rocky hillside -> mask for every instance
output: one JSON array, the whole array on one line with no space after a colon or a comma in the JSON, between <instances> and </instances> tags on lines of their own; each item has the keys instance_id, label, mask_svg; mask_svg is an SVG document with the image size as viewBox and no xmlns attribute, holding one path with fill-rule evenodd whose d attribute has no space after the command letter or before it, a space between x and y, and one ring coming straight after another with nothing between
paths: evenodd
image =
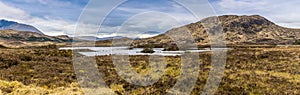
<instances>
[{"instance_id":1,"label":"rocky hillside","mask_svg":"<svg viewBox=\"0 0 300 95\"><path fill-rule=\"evenodd\" d=\"M0 30L0 45L2 45L8 47L15 47L32 46L39 46L53 44L68 42L70 42L73 40L67 36L48 36L46 35L33 32L27 32L12 30Z\"/></svg>"},{"instance_id":2,"label":"rocky hillside","mask_svg":"<svg viewBox=\"0 0 300 95\"><path fill-rule=\"evenodd\" d=\"M0 30L0 39L4 40L13 41L20 41L37 42L45 42L49 41L54 42L64 42L73 41L69 38L64 37L66 36L59 36L55 37L53 36L49 36L33 32L23 32L12 30Z\"/></svg>"},{"instance_id":3,"label":"rocky hillside","mask_svg":"<svg viewBox=\"0 0 300 95\"><path fill-rule=\"evenodd\" d=\"M223 30L226 42L229 45L247 45L251 44L260 45L264 44L265 45L291 44L297 40L298 39L300 39L300 30L296 29L291 29L279 26L272 22L261 16L256 15L248 16L225 15L223 16L219 16L218 18L220 22L221 23L219 23ZM208 45L210 44L208 29L210 28L204 27L204 26L203 22L214 19L213 17L209 17L202 20L198 22L187 25L177 28L172 29L163 34L154 37L138 40L133 43L133 46L139 47L148 44L160 45L160 46L164 45L175 44L175 43L170 37L174 37L175 34L176 36L175 37L179 37L183 35L182 32L185 28L189 30L192 37L197 44L198 45Z\"/></svg>"},{"instance_id":4,"label":"rocky hillside","mask_svg":"<svg viewBox=\"0 0 300 95\"><path fill-rule=\"evenodd\" d=\"M33 26L29 25L16 22L12 21L4 20L0 20L0 30L8 30L8 29L20 31L25 32L33 32L41 34L43 34L42 32Z\"/></svg>"}]
</instances>

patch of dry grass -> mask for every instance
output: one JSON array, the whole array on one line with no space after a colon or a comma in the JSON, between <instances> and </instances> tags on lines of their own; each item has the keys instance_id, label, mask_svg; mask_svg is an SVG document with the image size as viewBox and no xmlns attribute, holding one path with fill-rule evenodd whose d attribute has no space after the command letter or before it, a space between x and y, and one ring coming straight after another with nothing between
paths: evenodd
<instances>
[{"instance_id":1,"label":"patch of dry grass","mask_svg":"<svg viewBox=\"0 0 300 95\"><path fill-rule=\"evenodd\" d=\"M71 83L70 86L66 87L60 87L52 89L46 88L41 87L33 85L25 85L22 83L15 81L10 82L6 81L4 81L0 80L0 95L2 94L3 95L47 95L45 94L50 95L83 95L83 93L79 87L77 83Z\"/></svg>"}]
</instances>

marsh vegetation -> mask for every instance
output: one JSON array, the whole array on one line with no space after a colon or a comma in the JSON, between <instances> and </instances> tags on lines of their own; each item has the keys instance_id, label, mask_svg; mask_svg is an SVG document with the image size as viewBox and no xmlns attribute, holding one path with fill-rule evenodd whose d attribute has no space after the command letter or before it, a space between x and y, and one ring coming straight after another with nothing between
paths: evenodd
<instances>
[{"instance_id":1,"label":"marsh vegetation","mask_svg":"<svg viewBox=\"0 0 300 95\"><path fill-rule=\"evenodd\" d=\"M235 48L237 49L227 51L227 62L225 68L224 76L217 90L216 94L228 94L232 95L241 94L300 94L300 70L300 51L298 47L277 47L275 48ZM60 95L71 94L83 94L78 84L73 70L72 57L72 51L65 50L36 48L37 49L0 49L0 92L4 94L9 94L13 95L18 94L25 94L29 95L40 94L56 94ZM174 86L180 74L181 62L181 56L163 57L166 61L166 70L163 75L155 84L148 86L138 86L128 83L117 74L116 69L113 63L112 56L97 56L96 60L99 72L104 75L105 84L117 94L130 94L134 95L147 94L166 94L168 90ZM197 95L201 94L208 77L209 72L212 68L211 63L211 52L204 52L199 53L200 69L198 79L191 94L193 95ZM130 64L137 73L144 73L149 71L150 56L130 56Z\"/></svg>"}]
</instances>

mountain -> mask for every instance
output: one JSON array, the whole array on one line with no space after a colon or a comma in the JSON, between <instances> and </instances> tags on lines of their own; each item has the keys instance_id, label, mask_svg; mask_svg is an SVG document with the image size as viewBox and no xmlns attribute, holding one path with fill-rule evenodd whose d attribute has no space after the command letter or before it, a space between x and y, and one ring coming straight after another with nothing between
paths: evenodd
<instances>
[{"instance_id":1,"label":"mountain","mask_svg":"<svg viewBox=\"0 0 300 95\"><path fill-rule=\"evenodd\" d=\"M125 38L127 37L119 36L112 36L114 37L109 37L99 38L98 41L105 40L120 39Z\"/></svg>"},{"instance_id":2,"label":"mountain","mask_svg":"<svg viewBox=\"0 0 300 95\"><path fill-rule=\"evenodd\" d=\"M145 33L145 34L149 34L153 35L157 34L161 34L161 32L155 31L148 31L146 32Z\"/></svg>"},{"instance_id":3,"label":"mountain","mask_svg":"<svg viewBox=\"0 0 300 95\"><path fill-rule=\"evenodd\" d=\"M44 34L36 28L30 25L19 23L18 22L3 20L4 19L0 20L0 30L5 30L9 29L25 32L33 32L41 34Z\"/></svg>"},{"instance_id":4,"label":"mountain","mask_svg":"<svg viewBox=\"0 0 300 95\"><path fill-rule=\"evenodd\" d=\"M300 39L300 29L292 29L279 26L263 17L258 15L245 16L229 15L225 15L223 16L218 16L219 22L220 20L219 26L223 26L222 27L227 45L247 45L251 44L260 45L268 45L291 44L296 41ZM142 40L137 40L131 45L135 47L144 46L148 44L159 45L161 46L164 45L176 44L169 36L177 37L179 39L185 39L182 37L184 29L188 29L194 41L199 45L211 45L207 31L211 28L204 27L205 22L207 22L211 20L215 20L215 17L208 17L198 22L189 24L184 26L172 29L163 34L149 38L141 39ZM176 42L183 42L187 40L180 40Z\"/></svg>"},{"instance_id":5,"label":"mountain","mask_svg":"<svg viewBox=\"0 0 300 95\"><path fill-rule=\"evenodd\" d=\"M0 30L0 39L8 41L19 41L36 42L48 42L46 41L55 42L68 42L73 41L69 38L62 38L62 36L56 36L58 37L52 36L48 36L46 35L33 32L24 32L13 30Z\"/></svg>"},{"instance_id":6,"label":"mountain","mask_svg":"<svg viewBox=\"0 0 300 95\"><path fill-rule=\"evenodd\" d=\"M101 38L93 36L81 36L79 37L75 37L76 39L90 41L102 41L106 40L119 39L125 38L127 37L119 36L105 37Z\"/></svg>"},{"instance_id":7,"label":"mountain","mask_svg":"<svg viewBox=\"0 0 300 95\"><path fill-rule=\"evenodd\" d=\"M100 38L93 36L81 36L77 37L73 37L78 40L91 41L96 41Z\"/></svg>"},{"instance_id":8,"label":"mountain","mask_svg":"<svg viewBox=\"0 0 300 95\"><path fill-rule=\"evenodd\" d=\"M32 46L42 46L54 44L58 45L59 44L64 44L67 42L72 42L73 40L67 36L49 36L42 34L41 34L34 32L27 32L12 30L0 30L0 45L3 46L13 48L25 47Z\"/></svg>"}]
</instances>

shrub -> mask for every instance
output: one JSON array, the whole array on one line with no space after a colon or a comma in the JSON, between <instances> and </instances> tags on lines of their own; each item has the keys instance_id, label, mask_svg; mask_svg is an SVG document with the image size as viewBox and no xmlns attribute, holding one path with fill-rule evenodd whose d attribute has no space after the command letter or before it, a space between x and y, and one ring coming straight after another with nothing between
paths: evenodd
<instances>
[{"instance_id":1,"label":"shrub","mask_svg":"<svg viewBox=\"0 0 300 95\"><path fill-rule=\"evenodd\" d=\"M3 62L0 62L0 69L7 68L9 68L16 65L20 64L19 60L14 59L10 60L3 60L2 58Z\"/></svg>"},{"instance_id":2,"label":"shrub","mask_svg":"<svg viewBox=\"0 0 300 95\"><path fill-rule=\"evenodd\" d=\"M38 48L52 49L56 49L58 46L54 44L49 44L51 45L42 46Z\"/></svg>"},{"instance_id":3,"label":"shrub","mask_svg":"<svg viewBox=\"0 0 300 95\"><path fill-rule=\"evenodd\" d=\"M21 56L20 57L21 61L31 61L32 59L32 57L27 55L23 55Z\"/></svg>"},{"instance_id":4,"label":"shrub","mask_svg":"<svg viewBox=\"0 0 300 95\"><path fill-rule=\"evenodd\" d=\"M144 44L144 49L140 52L145 53L152 53L156 52L152 49L155 47L153 44L146 44L145 46Z\"/></svg>"},{"instance_id":5,"label":"shrub","mask_svg":"<svg viewBox=\"0 0 300 95\"><path fill-rule=\"evenodd\" d=\"M294 45L300 45L300 39L296 40L293 44Z\"/></svg>"},{"instance_id":6,"label":"shrub","mask_svg":"<svg viewBox=\"0 0 300 95\"><path fill-rule=\"evenodd\" d=\"M0 45L0 48L8 48L2 45Z\"/></svg>"},{"instance_id":7,"label":"shrub","mask_svg":"<svg viewBox=\"0 0 300 95\"><path fill-rule=\"evenodd\" d=\"M145 48L140 52L145 53L154 53L155 51L154 52L153 48Z\"/></svg>"},{"instance_id":8,"label":"shrub","mask_svg":"<svg viewBox=\"0 0 300 95\"><path fill-rule=\"evenodd\" d=\"M180 49L175 45L167 45L166 47L165 45L163 51L178 51Z\"/></svg>"}]
</instances>

